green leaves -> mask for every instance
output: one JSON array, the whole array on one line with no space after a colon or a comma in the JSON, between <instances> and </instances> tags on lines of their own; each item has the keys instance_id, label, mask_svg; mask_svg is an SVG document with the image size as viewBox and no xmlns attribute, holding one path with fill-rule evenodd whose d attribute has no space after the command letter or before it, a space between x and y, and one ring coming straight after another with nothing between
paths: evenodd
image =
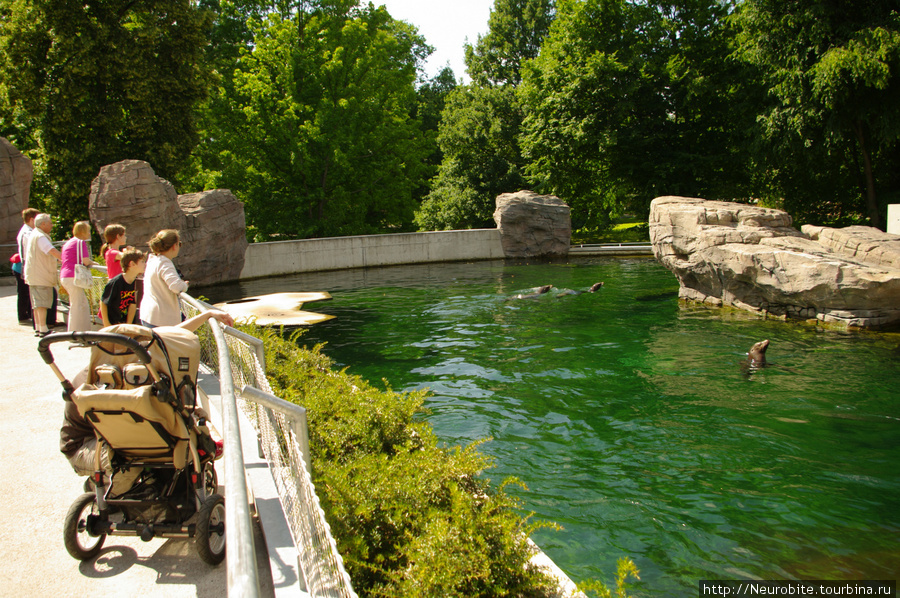
<instances>
[{"instance_id":1,"label":"green leaves","mask_svg":"<svg viewBox=\"0 0 900 598\"><path fill-rule=\"evenodd\" d=\"M0 82L8 91L9 108L34 125L43 157L41 177L49 179L53 208L60 214L62 226L68 228L72 221L86 218L90 185L101 166L125 159L143 159L149 161L160 176L173 179L197 141L194 120L194 107L205 95L209 75L200 58L207 41L209 15L187 0L159 0L137 3L121 0L109 2L76 2L68 0L5 0L2 5L9 16L0 27Z\"/></svg>"},{"instance_id":2,"label":"green leaves","mask_svg":"<svg viewBox=\"0 0 900 598\"><path fill-rule=\"evenodd\" d=\"M211 144L198 155L202 170L213 170L217 184L231 188L245 203L248 220L261 241L268 238L334 236L402 230L409 227L415 205L411 194L424 178L424 159L431 147L417 120L408 118L417 103L413 85L417 58L423 51L423 42L409 26L394 21L383 8L352 8L339 3L323 3L288 18L276 13L250 23L254 42L243 49L230 81L224 81L216 96L208 122Z\"/></svg>"},{"instance_id":3,"label":"green leaves","mask_svg":"<svg viewBox=\"0 0 900 598\"><path fill-rule=\"evenodd\" d=\"M890 195L900 188L895 159L900 137L900 16L896 3L873 1L857 2L798 0L783 2L756 0L743 4L737 20L743 29L741 54L765 74L773 103L763 112L769 148L774 160L787 163L772 177L787 207L803 220L834 221L853 222L857 204L865 200L865 214L871 224L878 227L883 220L885 200L879 198L879 188ZM809 160L820 165L804 173L792 163ZM798 152L814 153L817 157L799 156ZM796 180L806 177L806 185L797 185Z\"/></svg>"},{"instance_id":4,"label":"green leaves","mask_svg":"<svg viewBox=\"0 0 900 598\"><path fill-rule=\"evenodd\" d=\"M521 170L522 161L517 140L522 118L513 87L482 87L468 85L459 87L448 95L439 130L438 143L445 157L438 174L432 181L432 190L417 214L416 222L422 230L431 230L490 227L493 223L494 199L500 193L519 191L525 185Z\"/></svg>"},{"instance_id":5,"label":"green leaves","mask_svg":"<svg viewBox=\"0 0 900 598\"><path fill-rule=\"evenodd\" d=\"M739 198L746 175L744 168L748 158L741 139L754 120L739 98L747 94L742 74L728 60L734 33L726 26L727 5L697 1L635 3L623 0L562 0L557 7L557 17L537 59L526 65L520 92L525 116L521 141L529 175L543 191L558 195L571 204L576 224L600 229L621 212L646 213L651 199L661 194L680 194L718 198Z\"/></svg>"}]
</instances>

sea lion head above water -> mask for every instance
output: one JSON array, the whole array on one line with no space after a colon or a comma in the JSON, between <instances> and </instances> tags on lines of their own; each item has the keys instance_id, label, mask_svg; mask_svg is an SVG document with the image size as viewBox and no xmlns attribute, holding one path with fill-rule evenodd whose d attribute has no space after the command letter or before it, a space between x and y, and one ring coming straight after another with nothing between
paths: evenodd
<instances>
[{"instance_id":1,"label":"sea lion head above water","mask_svg":"<svg viewBox=\"0 0 900 598\"><path fill-rule=\"evenodd\" d=\"M604 286L604 282L598 282L596 283L590 287L589 292L593 293L595 292Z\"/></svg>"},{"instance_id":2,"label":"sea lion head above water","mask_svg":"<svg viewBox=\"0 0 900 598\"><path fill-rule=\"evenodd\" d=\"M748 353L749 364L752 366L762 366L766 364L766 352L769 345L770 341L767 339L756 343L752 346Z\"/></svg>"}]
</instances>

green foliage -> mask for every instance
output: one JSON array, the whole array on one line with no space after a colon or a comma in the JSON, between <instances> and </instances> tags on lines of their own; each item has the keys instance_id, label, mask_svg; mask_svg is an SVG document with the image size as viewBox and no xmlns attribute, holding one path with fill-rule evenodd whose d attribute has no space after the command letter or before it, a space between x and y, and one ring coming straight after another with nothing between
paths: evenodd
<instances>
[{"instance_id":1,"label":"green foliage","mask_svg":"<svg viewBox=\"0 0 900 598\"><path fill-rule=\"evenodd\" d=\"M537 526L518 515L519 503L501 487L495 488L480 474L492 464L476 446L442 448L428 424L420 420L425 393L400 393L377 389L356 376L331 370L331 361L316 348L309 350L298 347L299 332L283 339L275 329L246 326L245 331L265 341L269 379L275 394L307 407L311 451L316 489L357 592L364 596L445 597L511 596L534 597L551 595L552 581L528 562L530 554L526 538Z\"/></svg>"},{"instance_id":2,"label":"green foliage","mask_svg":"<svg viewBox=\"0 0 900 598\"><path fill-rule=\"evenodd\" d=\"M428 179L436 173L443 160L443 153L437 143L437 137L442 114L449 94L458 86L451 68L445 67L433 78L425 81L417 88L416 93L418 100L414 116L421 122L422 131L426 138L431 149L429 154L424 161ZM420 203L428 193L430 188L425 180L413 193L415 200Z\"/></svg>"},{"instance_id":3,"label":"green foliage","mask_svg":"<svg viewBox=\"0 0 900 598\"><path fill-rule=\"evenodd\" d=\"M744 137L752 130L753 116L743 99L755 93L745 87L746 77L739 65L728 59L735 34L726 26L727 4L700 0L634 3L623 0L561 0L557 5L557 15L538 58L525 65L521 93L525 116L522 148L528 162L528 172L539 190L556 194L571 204L575 225L602 228L625 209L646 215L651 200L658 195L675 194L731 199L743 196L749 158Z\"/></svg>"},{"instance_id":4,"label":"green foliage","mask_svg":"<svg viewBox=\"0 0 900 598\"><path fill-rule=\"evenodd\" d=\"M324 1L296 9L289 17L276 12L247 22L254 41L242 48L233 72L215 92L205 120L207 142L198 154L197 177L203 182L231 188L245 204L248 222L261 241L274 235L302 238L397 231L410 227L415 204L411 194L424 178L424 160L431 148L416 119L408 118L417 105L414 84L417 63L430 50L408 24L393 20L383 7L354 8L351 2Z\"/></svg>"},{"instance_id":5,"label":"green foliage","mask_svg":"<svg viewBox=\"0 0 900 598\"><path fill-rule=\"evenodd\" d=\"M476 45L465 44L465 60L468 72L477 86L499 85L518 85L521 81L521 66L527 60L535 58L539 53L541 44L549 29L554 13L553 0L495 0L488 22L489 30L485 36L479 35Z\"/></svg>"},{"instance_id":6,"label":"green foliage","mask_svg":"<svg viewBox=\"0 0 900 598\"><path fill-rule=\"evenodd\" d=\"M769 196L784 198L783 207L807 221L850 223L864 215L874 227L883 224L886 201L878 195L892 195L900 191L897 157L900 140L900 9L896 2L832 0L752 0L742 4L738 19L742 29L741 53L747 61L758 67L764 78L772 102L762 110L766 136L765 157Z\"/></svg>"},{"instance_id":7,"label":"green foliage","mask_svg":"<svg viewBox=\"0 0 900 598\"><path fill-rule=\"evenodd\" d=\"M541 42L552 20L552 0L498 0L492 9L489 20L489 34L480 37L476 46L466 45L466 61L473 84L457 88L448 96L439 127L438 143L443 157L437 176L432 179L430 192L416 214L415 221L420 230L439 230L492 227L495 197L502 193L515 192L527 187L523 173L524 164L518 142L522 121L522 114L514 90L520 79L521 64L537 55Z\"/></svg>"},{"instance_id":8,"label":"green foliage","mask_svg":"<svg viewBox=\"0 0 900 598\"><path fill-rule=\"evenodd\" d=\"M432 190L416 215L416 222L420 230L441 230L489 227L493 226L494 200L498 194L517 191L526 188L522 172L522 160L517 138L522 119L514 89L510 87L480 87L469 85L458 87L448 96L438 139L444 158L437 176L432 182Z\"/></svg>"},{"instance_id":9,"label":"green foliage","mask_svg":"<svg viewBox=\"0 0 900 598\"><path fill-rule=\"evenodd\" d=\"M627 557L621 557L617 562L616 588L615 595L618 598L627 598L627 581L630 576L640 581L638 569L632 560ZM581 591L595 595L599 598L610 598L613 596L612 592L606 585L599 581L593 580L579 585L578 587Z\"/></svg>"},{"instance_id":10,"label":"green foliage","mask_svg":"<svg viewBox=\"0 0 900 598\"><path fill-rule=\"evenodd\" d=\"M206 93L208 73L201 58L210 22L208 13L187 0L80 2L65 0L1 0L0 9L0 85L4 92L5 113L11 115L27 147L39 153L39 191L47 192L64 230L76 220L87 218L89 186L101 166L125 159L146 159L162 177L173 178L197 141L193 109Z\"/></svg>"}]
</instances>

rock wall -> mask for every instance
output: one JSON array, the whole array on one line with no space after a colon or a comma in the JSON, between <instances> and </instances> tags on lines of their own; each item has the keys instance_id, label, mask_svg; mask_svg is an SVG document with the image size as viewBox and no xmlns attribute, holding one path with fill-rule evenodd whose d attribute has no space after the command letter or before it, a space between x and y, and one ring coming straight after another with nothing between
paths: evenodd
<instances>
[{"instance_id":1,"label":"rock wall","mask_svg":"<svg viewBox=\"0 0 900 598\"><path fill-rule=\"evenodd\" d=\"M727 305L786 318L811 319L852 327L875 328L900 325L900 236L887 234L869 227L849 227L841 230L806 226L803 233L791 227L792 219L787 212L742 204L681 197L659 197L651 202L650 235L654 256L680 280L680 297L713 305Z\"/></svg>"},{"instance_id":2,"label":"rock wall","mask_svg":"<svg viewBox=\"0 0 900 598\"><path fill-rule=\"evenodd\" d=\"M102 168L92 184L89 205L90 218L100 234L109 223L119 223L127 228L128 244L146 250L150 239L161 229L175 229L179 231L184 245L175 263L193 286L238 279L243 266L247 246L243 205L227 190L220 189L178 196L170 182L158 177L146 161L126 160Z\"/></svg>"},{"instance_id":3,"label":"rock wall","mask_svg":"<svg viewBox=\"0 0 900 598\"><path fill-rule=\"evenodd\" d=\"M526 189L515 193L500 194L496 199L494 219L500 232L502 246L506 257L518 258L566 256L569 250L571 235L570 208L556 196L548 195L539 195Z\"/></svg>"},{"instance_id":4,"label":"rock wall","mask_svg":"<svg viewBox=\"0 0 900 598\"><path fill-rule=\"evenodd\" d=\"M33 166L31 160L23 154L5 138L0 137L0 202L2 202L2 211L0 211L0 246L0 263L7 264L10 257L18 251L15 247L17 234L23 224L21 213L28 205L33 174Z\"/></svg>"}]
</instances>

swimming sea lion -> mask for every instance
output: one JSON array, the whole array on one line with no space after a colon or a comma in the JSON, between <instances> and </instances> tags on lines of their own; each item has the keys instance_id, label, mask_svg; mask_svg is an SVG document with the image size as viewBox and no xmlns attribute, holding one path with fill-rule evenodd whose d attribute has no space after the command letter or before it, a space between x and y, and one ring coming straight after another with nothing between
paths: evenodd
<instances>
[{"instance_id":1,"label":"swimming sea lion","mask_svg":"<svg viewBox=\"0 0 900 598\"><path fill-rule=\"evenodd\" d=\"M598 282L591 286L587 291L567 289L563 289L557 294L557 298L560 298L564 296L574 295L578 295L582 294L586 292L593 293L603 287L604 283L602 282Z\"/></svg>"},{"instance_id":2,"label":"swimming sea lion","mask_svg":"<svg viewBox=\"0 0 900 598\"><path fill-rule=\"evenodd\" d=\"M526 299L535 298L541 295L549 292L553 287L552 285L544 285L539 287L534 288L531 293L514 295L510 299Z\"/></svg>"},{"instance_id":3,"label":"swimming sea lion","mask_svg":"<svg viewBox=\"0 0 900 598\"><path fill-rule=\"evenodd\" d=\"M755 343L748 352L748 359L750 367L761 367L766 365L766 352L769 345L770 341L768 339Z\"/></svg>"}]
</instances>

